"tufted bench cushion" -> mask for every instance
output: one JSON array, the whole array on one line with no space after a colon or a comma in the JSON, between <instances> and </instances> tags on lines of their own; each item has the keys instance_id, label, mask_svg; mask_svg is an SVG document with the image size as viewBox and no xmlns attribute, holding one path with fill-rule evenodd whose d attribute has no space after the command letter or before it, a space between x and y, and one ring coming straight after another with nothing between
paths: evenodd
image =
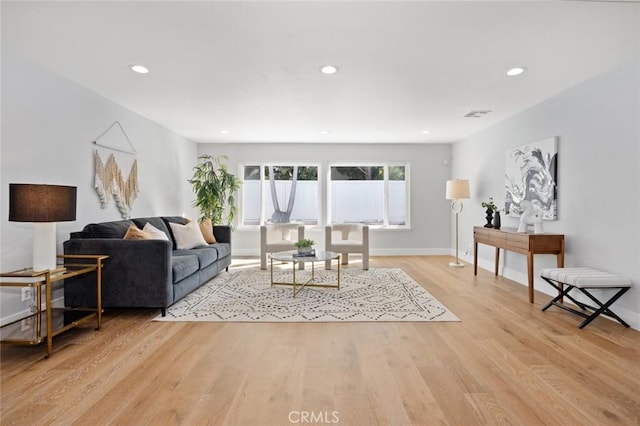
<instances>
[{"instance_id":1,"label":"tufted bench cushion","mask_svg":"<svg viewBox=\"0 0 640 426\"><path fill-rule=\"evenodd\" d=\"M585 267L577 268L547 268L540 271L541 278L558 290L558 295L547 304L541 311L547 310L551 306L556 306L585 318L578 328L583 328L601 314L614 318L624 326L629 328L629 325L608 308L632 287L632 281L628 278L599 270ZM616 293L603 303L590 292L591 289L618 289ZM598 306L594 307L578 301L568 293L576 288ZM580 311L562 304L563 297L566 297L583 310ZM588 311L594 311L587 315Z\"/></svg>"}]
</instances>

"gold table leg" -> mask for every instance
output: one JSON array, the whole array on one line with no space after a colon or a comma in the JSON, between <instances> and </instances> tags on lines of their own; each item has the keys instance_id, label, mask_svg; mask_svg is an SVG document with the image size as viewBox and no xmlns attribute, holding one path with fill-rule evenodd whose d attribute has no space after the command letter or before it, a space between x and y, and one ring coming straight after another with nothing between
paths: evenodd
<instances>
[{"instance_id":1,"label":"gold table leg","mask_svg":"<svg viewBox=\"0 0 640 426\"><path fill-rule=\"evenodd\" d=\"M45 300L46 308L46 317L47 339L47 353L44 358L49 358L53 350L53 339L52 308L51 304L52 292L51 285L52 287L50 272L47 272L45 276L46 276Z\"/></svg>"},{"instance_id":2,"label":"gold table leg","mask_svg":"<svg viewBox=\"0 0 640 426\"><path fill-rule=\"evenodd\" d=\"M271 258L271 268L270 273L271 277L271 288L275 285L287 285L292 286L293 299L302 291L304 287L331 288L340 289L340 276L341 274L340 257L339 253L336 258L338 263L337 268L337 284L313 284L315 277L315 262L311 260L312 269L310 278L305 283L299 283L296 276L296 263L301 263L296 260L292 261L292 282L275 282L273 272L273 258Z\"/></svg>"},{"instance_id":3,"label":"gold table leg","mask_svg":"<svg viewBox=\"0 0 640 426\"><path fill-rule=\"evenodd\" d=\"M97 258L97 267L96 272L97 276L96 280L97 302L97 325L96 330L100 330L102 325L102 265L102 260Z\"/></svg>"},{"instance_id":4,"label":"gold table leg","mask_svg":"<svg viewBox=\"0 0 640 426\"><path fill-rule=\"evenodd\" d=\"M293 274L293 281L292 285L293 293L293 298L295 298L297 294L296 289L296 271L295 273L296 265L296 261L292 262Z\"/></svg>"}]
</instances>

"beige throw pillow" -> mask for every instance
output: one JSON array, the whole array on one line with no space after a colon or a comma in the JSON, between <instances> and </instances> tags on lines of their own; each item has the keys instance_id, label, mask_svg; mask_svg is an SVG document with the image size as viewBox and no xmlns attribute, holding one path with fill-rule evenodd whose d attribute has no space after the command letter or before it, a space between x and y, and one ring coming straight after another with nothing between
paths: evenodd
<instances>
[{"instance_id":1,"label":"beige throw pillow","mask_svg":"<svg viewBox=\"0 0 640 426\"><path fill-rule=\"evenodd\" d=\"M128 240L143 240L150 239L152 238L151 234L142 230L141 230L134 225L133 224L129 226L129 227L123 238L123 239Z\"/></svg>"},{"instance_id":2,"label":"beige throw pillow","mask_svg":"<svg viewBox=\"0 0 640 426\"><path fill-rule=\"evenodd\" d=\"M198 223L202 234L206 242L210 244L214 244L217 243L217 242L213 233L211 219L206 219Z\"/></svg>"},{"instance_id":3,"label":"beige throw pillow","mask_svg":"<svg viewBox=\"0 0 640 426\"><path fill-rule=\"evenodd\" d=\"M169 240L168 236L164 232L147 222L143 228L142 231L146 232L151 235L151 239L164 240L169 241Z\"/></svg>"},{"instance_id":4,"label":"beige throw pillow","mask_svg":"<svg viewBox=\"0 0 640 426\"><path fill-rule=\"evenodd\" d=\"M177 248L178 250L189 249L201 246L205 246L207 245L196 221L192 221L185 225L170 222L169 224L173 233Z\"/></svg>"}]
</instances>

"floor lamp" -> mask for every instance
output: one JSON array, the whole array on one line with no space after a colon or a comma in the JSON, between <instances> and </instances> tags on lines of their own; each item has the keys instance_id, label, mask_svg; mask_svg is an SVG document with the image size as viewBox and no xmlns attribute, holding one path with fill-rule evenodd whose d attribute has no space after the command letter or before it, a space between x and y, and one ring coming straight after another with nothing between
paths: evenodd
<instances>
[{"instance_id":1,"label":"floor lamp","mask_svg":"<svg viewBox=\"0 0 640 426\"><path fill-rule=\"evenodd\" d=\"M13 184L9 185L9 221L18 222L33 222L34 229L33 238L33 261L32 266L34 271L52 270L56 268L56 227L55 222L76 220L76 203L77 187L68 186L33 184Z\"/></svg>"},{"instance_id":2,"label":"floor lamp","mask_svg":"<svg viewBox=\"0 0 640 426\"><path fill-rule=\"evenodd\" d=\"M458 254L459 253L458 246L458 215L463 209L463 204L460 200L465 199L469 199L470 195L469 188L469 184L468 180L460 180L456 179L447 181L446 186L446 200L452 200L451 209L454 214L455 212L455 247L456 261L449 263L449 266L454 267L464 267L465 265L459 261Z\"/></svg>"}]
</instances>

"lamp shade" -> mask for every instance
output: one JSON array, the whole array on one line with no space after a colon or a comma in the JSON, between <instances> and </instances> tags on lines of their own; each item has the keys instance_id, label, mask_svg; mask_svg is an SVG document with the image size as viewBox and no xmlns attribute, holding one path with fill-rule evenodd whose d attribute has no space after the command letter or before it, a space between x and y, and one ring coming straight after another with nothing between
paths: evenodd
<instances>
[{"instance_id":1,"label":"lamp shade","mask_svg":"<svg viewBox=\"0 0 640 426\"><path fill-rule=\"evenodd\" d=\"M76 220L76 211L77 187L69 186L34 184L9 184L9 221L20 222L51 222L72 221Z\"/></svg>"},{"instance_id":2,"label":"lamp shade","mask_svg":"<svg viewBox=\"0 0 640 426\"><path fill-rule=\"evenodd\" d=\"M446 200L470 199L469 180L448 180L446 184Z\"/></svg>"}]
</instances>

